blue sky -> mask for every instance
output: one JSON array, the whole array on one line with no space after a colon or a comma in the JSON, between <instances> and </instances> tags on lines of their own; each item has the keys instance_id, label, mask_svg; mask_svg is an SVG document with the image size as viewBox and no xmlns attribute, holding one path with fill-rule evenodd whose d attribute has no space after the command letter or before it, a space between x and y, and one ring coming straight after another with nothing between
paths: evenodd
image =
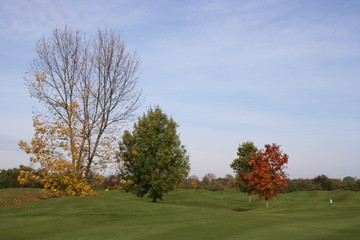
<instances>
[{"instance_id":1,"label":"blue sky","mask_svg":"<svg viewBox=\"0 0 360 240\"><path fill-rule=\"evenodd\" d=\"M227 1L135 1L42 1L0 0L0 168L16 167L20 164L29 164L28 157L17 148L17 142L21 139L32 139L32 107L38 104L29 97L23 78L34 55L35 42L43 36L49 35L54 27L62 27L66 24L93 35L98 28L109 27L120 32L129 49L137 51L142 61L139 85L143 90L145 100L139 115L152 105L158 105L180 125L178 130L190 156L191 174L201 177L209 171L220 177L232 172L229 165L235 157L238 145L246 141L252 141L260 148L273 142L282 145L282 150L290 156L287 172L291 178L311 178L322 173L338 179L347 176L360 177L360 77L360 1L340 0L315 1L311 0Z\"/></svg>"}]
</instances>

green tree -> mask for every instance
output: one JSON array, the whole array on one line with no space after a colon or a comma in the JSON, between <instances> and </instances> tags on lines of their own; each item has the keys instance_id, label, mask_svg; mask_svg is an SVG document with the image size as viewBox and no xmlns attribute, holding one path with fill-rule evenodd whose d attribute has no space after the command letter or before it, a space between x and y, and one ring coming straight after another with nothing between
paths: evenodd
<instances>
[{"instance_id":1,"label":"green tree","mask_svg":"<svg viewBox=\"0 0 360 240\"><path fill-rule=\"evenodd\" d=\"M266 144L265 149L257 152L256 156L252 156L249 162L249 166L253 169L252 171L241 175L247 185L247 189L252 191L250 193L257 194L261 200L262 199L266 200L266 206L268 206L269 200L274 199L280 192L281 194L283 188L287 186L286 180L287 178L285 171L284 173L285 166L288 162L288 155L283 153L280 149L280 146L273 143L272 145Z\"/></svg>"},{"instance_id":2,"label":"green tree","mask_svg":"<svg viewBox=\"0 0 360 240\"><path fill-rule=\"evenodd\" d=\"M318 176L313 179L313 183L317 185L319 191L320 190L325 190L327 191L334 190L334 185L332 181L325 175L323 174Z\"/></svg>"},{"instance_id":3,"label":"green tree","mask_svg":"<svg viewBox=\"0 0 360 240\"><path fill-rule=\"evenodd\" d=\"M247 193L249 197L249 203L251 200L251 189L246 188L247 184L244 181L246 180L242 178L242 175L250 172L253 170L249 165L248 163L251 157L251 156L255 156L258 150L256 146L255 146L253 142L248 141L241 144L238 148L237 152L238 158L234 159L230 166L234 171L236 173L237 183L240 190Z\"/></svg>"},{"instance_id":4,"label":"green tree","mask_svg":"<svg viewBox=\"0 0 360 240\"><path fill-rule=\"evenodd\" d=\"M188 173L190 168L189 163L189 158L184 147L181 143L179 136L176 131L178 124L164 113L159 106L154 109L150 108L147 113L142 116L134 126L132 133L125 131L120 148L120 156L123 161L123 175L125 179L133 181L128 188L135 194L141 197L147 194L155 203L157 199L162 199L164 193L168 193L181 183Z\"/></svg>"},{"instance_id":5,"label":"green tree","mask_svg":"<svg viewBox=\"0 0 360 240\"><path fill-rule=\"evenodd\" d=\"M343 182L345 187L345 190L355 190L356 182L357 179L355 177L347 176L348 177L343 178Z\"/></svg>"}]
</instances>

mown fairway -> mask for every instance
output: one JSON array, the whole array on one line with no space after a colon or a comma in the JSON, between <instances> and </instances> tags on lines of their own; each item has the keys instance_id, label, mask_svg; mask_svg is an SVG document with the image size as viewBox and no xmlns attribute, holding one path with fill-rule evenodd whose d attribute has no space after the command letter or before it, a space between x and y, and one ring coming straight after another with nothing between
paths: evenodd
<instances>
[{"instance_id":1,"label":"mown fairway","mask_svg":"<svg viewBox=\"0 0 360 240\"><path fill-rule=\"evenodd\" d=\"M101 192L99 197L91 198L69 197L32 202L8 207L0 209L0 239L84 239L88 240L95 239L192 239L196 240L201 239L245 239L249 240L264 239L284 239L289 240L330 239L360 239L360 192L337 191L327 192L300 192L281 195L275 200L270 202L270 207L266 208L264 202L253 201L250 205L245 195L235 191L216 192L196 190L178 190L165 196L165 201L155 204L146 198L138 198L130 194L121 192ZM330 196L335 202L330 206L329 201Z\"/></svg>"}]
</instances>

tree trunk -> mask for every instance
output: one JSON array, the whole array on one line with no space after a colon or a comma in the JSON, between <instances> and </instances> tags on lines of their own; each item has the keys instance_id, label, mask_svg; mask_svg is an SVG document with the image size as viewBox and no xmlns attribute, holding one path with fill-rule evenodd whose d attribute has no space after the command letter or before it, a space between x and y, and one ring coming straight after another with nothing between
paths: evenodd
<instances>
[{"instance_id":1,"label":"tree trunk","mask_svg":"<svg viewBox=\"0 0 360 240\"><path fill-rule=\"evenodd\" d=\"M269 207L269 200L266 200L266 207Z\"/></svg>"},{"instance_id":2,"label":"tree trunk","mask_svg":"<svg viewBox=\"0 0 360 240\"><path fill-rule=\"evenodd\" d=\"M153 203L156 203L156 197L153 197L152 200Z\"/></svg>"},{"instance_id":3,"label":"tree trunk","mask_svg":"<svg viewBox=\"0 0 360 240\"><path fill-rule=\"evenodd\" d=\"M251 195L248 195L248 200L250 204L251 202Z\"/></svg>"}]
</instances>

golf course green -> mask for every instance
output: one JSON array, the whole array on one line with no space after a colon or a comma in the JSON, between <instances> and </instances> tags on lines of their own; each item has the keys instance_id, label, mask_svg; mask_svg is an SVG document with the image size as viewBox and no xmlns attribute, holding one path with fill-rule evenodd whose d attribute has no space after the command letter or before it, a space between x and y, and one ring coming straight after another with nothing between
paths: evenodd
<instances>
[{"instance_id":1,"label":"golf course green","mask_svg":"<svg viewBox=\"0 0 360 240\"><path fill-rule=\"evenodd\" d=\"M246 195L234 190L219 191L195 190L177 190L165 196L164 200L153 204L149 198L138 198L132 194L119 191L99 192L98 197L66 197L41 200L0 208L0 239L18 240L47 239L76 239L80 240L105 239L151 239L225 240L245 239L250 240L264 239L309 240L314 239L335 240L343 240L360 239L360 192L342 191L325 191L297 192L280 195L266 207L265 202L253 200L250 204ZM334 200L332 204L328 203L330 199Z\"/></svg>"}]
</instances>

